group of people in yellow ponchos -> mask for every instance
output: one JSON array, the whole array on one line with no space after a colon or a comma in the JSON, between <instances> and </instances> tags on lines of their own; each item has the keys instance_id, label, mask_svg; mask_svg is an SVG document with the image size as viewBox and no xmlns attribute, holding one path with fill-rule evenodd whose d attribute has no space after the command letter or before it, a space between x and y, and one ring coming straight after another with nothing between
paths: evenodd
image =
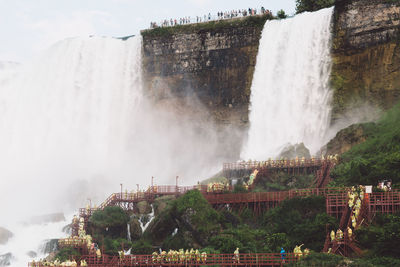
<instances>
[{"instance_id":1,"label":"group of people in yellow ponchos","mask_svg":"<svg viewBox=\"0 0 400 267\"><path fill-rule=\"evenodd\" d=\"M87 262L85 260L81 260L80 263L80 265L78 265L77 261L73 260L69 260L62 262L61 262L57 259L54 261L50 261L44 260L37 262L33 261L30 265L31 266L41 266L60 267L67 267L84 266L88 266Z\"/></svg>"},{"instance_id":2,"label":"group of people in yellow ponchos","mask_svg":"<svg viewBox=\"0 0 400 267\"><path fill-rule=\"evenodd\" d=\"M187 248L185 252L184 249L179 249L179 251L173 250L169 250L168 252L164 251L159 252L161 253L153 252L152 255L152 259L153 263L197 263L197 264L201 263L205 263L207 260L207 253L205 252L200 253L198 249L194 250L192 247L189 251Z\"/></svg>"},{"instance_id":3,"label":"group of people in yellow ponchos","mask_svg":"<svg viewBox=\"0 0 400 267\"><path fill-rule=\"evenodd\" d=\"M360 223L360 218L359 216L361 211L362 201L364 200L365 190L365 186L359 185L357 189L354 185L347 194L348 200L348 206L351 211L351 228L349 225L346 230L347 232L347 236L351 241L353 234L353 230L357 228L356 227L362 223L362 220ZM344 232L340 229L339 229L335 232L333 229L330 234L331 242L338 241L342 241L344 237ZM329 249L328 254L330 251Z\"/></svg>"},{"instance_id":4,"label":"group of people in yellow ponchos","mask_svg":"<svg viewBox=\"0 0 400 267\"><path fill-rule=\"evenodd\" d=\"M221 192L228 190L229 190L229 184L220 182L213 182L215 183L211 183L207 184L207 191L208 193Z\"/></svg>"}]
</instances>

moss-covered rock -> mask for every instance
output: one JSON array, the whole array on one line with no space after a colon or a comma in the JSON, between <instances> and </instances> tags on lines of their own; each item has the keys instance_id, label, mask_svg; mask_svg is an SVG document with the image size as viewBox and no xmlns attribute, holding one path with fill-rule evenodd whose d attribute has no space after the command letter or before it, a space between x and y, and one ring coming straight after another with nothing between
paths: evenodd
<instances>
[{"instance_id":1,"label":"moss-covered rock","mask_svg":"<svg viewBox=\"0 0 400 267\"><path fill-rule=\"evenodd\" d=\"M142 229L138 220L136 216L131 216L131 218L129 222L128 222L130 226L130 231L131 239L133 240L137 240L141 238L142 234Z\"/></svg>"},{"instance_id":2,"label":"moss-covered rock","mask_svg":"<svg viewBox=\"0 0 400 267\"><path fill-rule=\"evenodd\" d=\"M146 214L151 213L152 209L151 205L146 201L141 201L137 203L137 206L139 214Z\"/></svg>"},{"instance_id":3,"label":"moss-covered rock","mask_svg":"<svg viewBox=\"0 0 400 267\"><path fill-rule=\"evenodd\" d=\"M154 211L156 216L162 213L167 207L170 202L176 199L176 196L172 195L168 195L160 197L159 197L154 200L153 205Z\"/></svg>"}]
</instances>

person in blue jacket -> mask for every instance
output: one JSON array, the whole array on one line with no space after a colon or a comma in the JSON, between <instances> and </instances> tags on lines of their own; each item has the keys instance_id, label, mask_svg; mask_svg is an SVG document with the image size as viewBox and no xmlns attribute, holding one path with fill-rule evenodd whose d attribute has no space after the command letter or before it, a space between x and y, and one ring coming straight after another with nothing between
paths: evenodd
<instances>
[{"instance_id":1,"label":"person in blue jacket","mask_svg":"<svg viewBox=\"0 0 400 267\"><path fill-rule=\"evenodd\" d=\"M280 252L282 261L285 262L286 253L284 249L281 247L281 251Z\"/></svg>"}]
</instances>

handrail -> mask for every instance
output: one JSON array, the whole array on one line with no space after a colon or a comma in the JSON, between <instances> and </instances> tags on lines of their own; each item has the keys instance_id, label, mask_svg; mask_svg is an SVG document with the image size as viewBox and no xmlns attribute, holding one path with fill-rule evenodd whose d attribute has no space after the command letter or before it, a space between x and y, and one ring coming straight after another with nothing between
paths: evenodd
<instances>
[{"instance_id":1,"label":"handrail","mask_svg":"<svg viewBox=\"0 0 400 267\"><path fill-rule=\"evenodd\" d=\"M278 160L256 161L250 161L246 162L246 161L230 163L223 163L223 170L249 170L257 168L283 168L304 167L313 167L322 166L325 162L325 164L330 163L336 164L338 159L295 159L289 160L281 159L283 160Z\"/></svg>"},{"instance_id":2,"label":"handrail","mask_svg":"<svg viewBox=\"0 0 400 267\"><path fill-rule=\"evenodd\" d=\"M239 254L207 254L205 257L201 255L191 255L188 257L182 258L178 256L172 257L165 256L163 257L156 257L152 255L126 255L122 257L117 256L103 255L99 259L94 255L85 255L80 258L83 259L88 263L88 266L98 267L113 266L152 266L156 265L169 266L184 266L199 265L206 266L213 265L226 266L267 265L280 266L286 264L295 262L300 257L294 253L286 253L282 255L279 253L241 253ZM36 267L49 266L42 263L29 262L28 267Z\"/></svg>"}]
</instances>

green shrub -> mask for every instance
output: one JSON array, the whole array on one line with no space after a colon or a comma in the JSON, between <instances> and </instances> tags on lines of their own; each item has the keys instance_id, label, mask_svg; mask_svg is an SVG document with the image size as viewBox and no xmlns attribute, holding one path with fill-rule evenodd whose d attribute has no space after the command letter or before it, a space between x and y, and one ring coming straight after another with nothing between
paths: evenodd
<instances>
[{"instance_id":1,"label":"green shrub","mask_svg":"<svg viewBox=\"0 0 400 267\"><path fill-rule=\"evenodd\" d=\"M193 190L188 192L184 195L176 200L172 205L173 205L172 209L174 213L174 218L181 219L188 216L195 229L194 229L200 236L208 238L210 234L214 233L219 231L220 227L220 222L222 222L222 218L220 214L214 209L212 207L204 197L198 190Z\"/></svg>"},{"instance_id":2,"label":"green shrub","mask_svg":"<svg viewBox=\"0 0 400 267\"><path fill-rule=\"evenodd\" d=\"M124 237L126 236L126 232L127 224L129 220L129 217L122 208L115 206L110 206L102 210L95 211L91 217L90 216L89 222L92 227L92 236L98 236L101 240L101 236L109 237L113 238Z\"/></svg>"},{"instance_id":3,"label":"green shrub","mask_svg":"<svg viewBox=\"0 0 400 267\"><path fill-rule=\"evenodd\" d=\"M63 248L58 251L55 257L55 259L57 259L61 262L63 262L72 258L76 258L80 257L80 253L74 248L66 247L67 248Z\"/></svg>"},{"instance_id":4,"label":"green shrub","mask_svg":"<svg viewBox=\"0 0 400 267\"><path fill-rule=\"evenodd\" d=\"M358 241L361 247L370 250L369 254L373 256L377 255L382 256L391 257L400 259L399 249L400 247L400 216L397 214L377 214L372 224L367 227L363 227L359 229L355 232Z\"/></svg>"},{"instance_id":5,"label":"green shrub","mask_svg":"<svg viewBox=\"0 0 400 267\"><path fill-rule=\"evenodd\" d=\"M132 248L131 253L133 254L137 254L148 255L155 251L152 245L147 241L143 239L140 239L140 240L133 242L131 248Z\"/></svg>"},{"instance_id":6,"label":"green shrub","mask_svg":"<svg viewBox=\"0 0 400 267\"><path fill-rule=\"evenodd\" d=\"M284 10L282 9L277 12L277 16L278 18L283 19L287 17L287 16Z\"/></svg>"},{"instance_id":7,"label":"green shrub","mask_svg":"<svg viewBox=\"0 0 400 267\"><path fill-rule=\"evenodd\" d=\"M290 241L290 247L292 248L296 245L304 244L304 248L308 248L318 252L322 249L325 239L326 225L329 224L335 227L337 226L337 220L334 218L326 214L325 207L325 201L323 197L317 196L312 197L302 198L295 198L283 201L281 205L268 211L264 216L263 221L263 227L270 233L285 233Z\"/></svg>"},{"instance_id":8,"label":"green shrub","mask_svg":"<svg viewBox=\"0 0 400 267\"><path fill-rule=\"evenodd\" d=\"M118 238L114 239L109 237L105 237L102 243L98 243L101 245L99 246L104 246L105 253L111 255L118 255L118 251L124 250L128 250L132 245L132 243L127 240L123 238Z\"/></svg>"},{"instance_id":9,"label":"green shrub","mask_svg":"<svg viewBox=\"0 0 400 267\"><path fill-rule=\"evenodd\" d=\"M170 35L182 33L194 33L206 30L217 29L228 27L251 27L262 28L266 20L270 20L275 18L271 14L266 14L261 16L248 16L240 19L224 20L213 21L202 23L190 24L182 25L178 25L171 27L160 27L152 29L145 30L140 33L144 37L167 37Z\"/></svg>"},{"instance_id":10,"label":"green shrub","mask_svg":"<svg viewBox=\"0 0 400 267\"><path fill-rule=\"evenodd\" d=\"M312 11L316 11L320 9L330 7L334 5L335 4L335 0L296 0L296 13L301 13L307 11L311 12Z\"/></svg>"},{"instance_id":11,"label":"green shrub","mask_svg":"<svg viewBox=\"0 0 400 267\"><path fill-rule=\"evenodd\" d=\"M291 243L289 238L288 237L285 233L267 233L266 236L265 242L264 251L268 253L275 253L280 252L280 248L287 248L291 247Z\"/></svg>"}]
</instances>

